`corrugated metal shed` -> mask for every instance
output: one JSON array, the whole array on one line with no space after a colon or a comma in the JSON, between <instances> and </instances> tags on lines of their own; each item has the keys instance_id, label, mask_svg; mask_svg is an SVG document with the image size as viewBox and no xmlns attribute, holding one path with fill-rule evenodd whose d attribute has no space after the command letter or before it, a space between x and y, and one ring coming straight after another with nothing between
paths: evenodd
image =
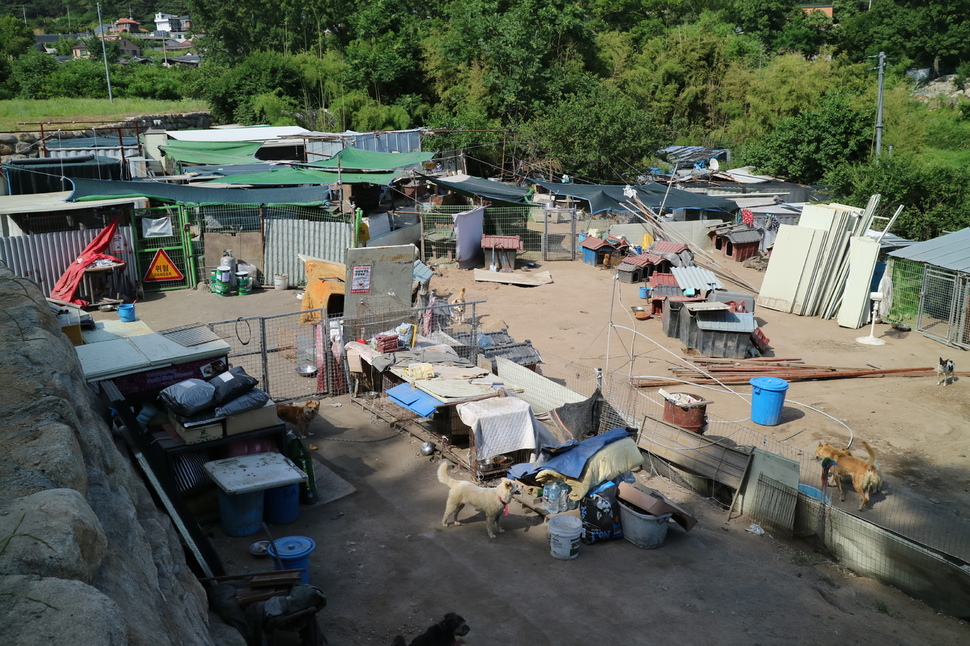
<instances>
[{"instance_id":1,"label":"corrugated metal shed","mask_svg":"<svg viewBox=\"0 0 970 646\"><path fill-rule=\"evenodd\" d=\"M658 272L651 275L650 283L652 287L657 287L661 285L668 285L677 286L678 284L676 279L672 273Z\"/></svg>"},{"instance_id":2,"label":"corrugated metal shed","mask_svg":"<svg viewBox=\"0 0 970 646\"><path fill-rule=\"evenodd\" d=\"M102 229L77 230L6 237L0 237L0 259L14 274L31 280L36 283L44 294L49 294L60 277L91 241L100 233ZM135 268L131 227L124 226L117 229L117 234L121 240L121 250L110 249L105 252L126 261L123 281L132 287L139 278Z\"/></svg>"},{"instance_id":3,"label":"corrugated metal shed","mask_svg":"<svg viewBox=\"0 0 970 646\"><path fill-rule=\"evenodd\" d=\"M705 293L712 289L723 289L723 285L710 270L698 267L673 267L671 271L679 286L684 290L691 289L701 293Z\"/></svg>"},{"instance_id":4,"label":"corrugated metal shed","mask_svg":"<svg viewBox=\"0 0 970 646\"><path fill-rule=\"evenodd\" d=\"M270 284L276 274L284 274L289 276L290 284L295 285L304 283L306 278L304 264L298 254L344 265L346 259L346 249L353 245L352 228L348 222L316 222L305 220L266 218L264 222L265 231L264 250L264 279Z\"/></svg>"},{"instance_id":5,"label":"corrugated metal shed","mask_svg":"<svg viewBox=\"0 0 970 646\"><path fill-rule=\"evenodd\" d=\"M970 228L966 228L959 231L926 241L913 244L905 248L890 252L888 256L924 263L958 272L970 274Z\"/></svg>"}]
</instances>

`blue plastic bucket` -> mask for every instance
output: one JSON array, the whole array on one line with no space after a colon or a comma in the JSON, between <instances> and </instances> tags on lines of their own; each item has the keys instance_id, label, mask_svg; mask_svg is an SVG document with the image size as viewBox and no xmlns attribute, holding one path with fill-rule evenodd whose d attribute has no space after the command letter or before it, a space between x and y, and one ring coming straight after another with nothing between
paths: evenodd
<instances>
[{"instance_id":1,"label":"blue plastic bucket","mask_svg":"<svg viewBox=\"0 0 970 646\"><path fill-rule=\"evenodd\" d=\"M641 285L639 288L639 297L642 299L647 299L649 296L649 287L645 285Z\"/></svg>"},{"instance_id":2,"label":"blue plastic bucket","mask_svg":"<svg viewBox=\"0 0 970 646\"><path fill-rule=\"evenodd\" d=\"M226 535L235 537L248 536L256 533L261 529L263 520L263 508L264 492L260 491L231 495L219 490L220 525Z\"/></svg>"},{"instance_id":3,"label":"blue plastic bucket","mask_svg":"<svg viewBox=\"0 0 970 646\"><path fill-rule=\"evenodd\" d=\"M299 518L299 498L300 483L265 490L264 504L264 518L269 524L282 525L294 522Z\"/></svg>"},{"instance_id":4,"label":"blue plastic bucket","mask_svg":"<svg viewBox=\"0 0 970 646\"><path fill-rule=\"evenodd\" d=\"M755 377L748 382L753 386L752 395L752 408L751 419L755 424L772 426L779 424L787 390L790 386L785 380L773 377Z\"/></svg>"},{"instance_id":5,"label":"blue plastic bucket","mask_svg":"<svg viewBox=\"0 0 970 646\"><path fill-rule=\"evenodd\" d=\"M266 552L275 558L278 554L280 562L275 565L276 569L303 569L301 576L301 583L309 584L309 556L316 548L315 542L310 538L298 536L291 536L278 539L271 543Z\"/></svg>"},{"instance_id":6,"label":"blue plastic bucket","mask_svg":"<svg viewBox=\"0 0 970 646\"><path fill-rule=\"evenodd\" d=\"M126 322L132 322L136 320L134 304L119 304L117 309L120 320Z\"/></svg>"}]
</instances>

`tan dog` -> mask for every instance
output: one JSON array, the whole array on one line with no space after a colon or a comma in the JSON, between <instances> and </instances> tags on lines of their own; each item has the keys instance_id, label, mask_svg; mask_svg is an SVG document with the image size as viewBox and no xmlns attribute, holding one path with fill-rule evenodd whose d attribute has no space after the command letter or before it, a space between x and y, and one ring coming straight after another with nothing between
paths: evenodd
<instances>
[{"instance_id":1,"label":"tan dog","mask_svg":"<svg viewBox=\"0 0 970 646\"><path fill-rule=\"evenodd\" d=\"M510 480L503 477L497 487L491 488L480 487L471 482L456 480L448 475L449 464L443 461L438 470L438 480L450 488L442 524L446 528L449 524L449 518L453 517L455 526L462 525L457 519L458 514L466 504L484 513L486 518L486 530L490 538L496 538L496 531L503 534L505 530L500 527L501 516L508 513L508 505L512 499L517 486Z\"/></svg>"},{"instance_id":2,"label":"tan dog","mask_svg":"<svg viewBox=\"0 0 970 646\"><path fill-rule=\"evenodd\" d=\"M450 300L452 307L451 313L453 321L458 324L464 323L465 313L465 297L466 289L465 287L461 287L457 295L453 296Z\"/></svg>"},{"instance_id":3,"label":"tan dog","mask_svg":"<svg viewBox=\"0 0 970 646\"><path fill-rule=\"evenodd\" d=\"M280 419L294 426L300 438L305 438L310 424L320 408L320 400L309 399L299 404L277 404L277 414Z\"/></svg>"},{"instance_id":4,"label":"tan dog","mask_svg":"<svg viewBox=\"0 0 970 646\"><path fill-rule=\"evenodd\" d=\"M860 441L870 457L867 461L852 456L850 451L839 449L820 441L816 450L816 459L830 458L834 463L831 472L840 494L840 500L845 501L842 481L842 477L851 477L853 487L862 499L859 509L862 510L868 505L871 494L879 491L882 483L882 477L875 463L875 455L868 442Z\"/></svg>"}]
</instances>

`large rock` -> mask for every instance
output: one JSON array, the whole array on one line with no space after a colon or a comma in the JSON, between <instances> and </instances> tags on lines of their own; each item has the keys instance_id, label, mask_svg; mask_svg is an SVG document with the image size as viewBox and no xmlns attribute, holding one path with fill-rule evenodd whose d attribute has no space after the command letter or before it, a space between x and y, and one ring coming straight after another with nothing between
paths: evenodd
<instances>
[{"instance_id":1,"label":"large rock","mask_svg":"<svg viewBox=\"0 0 970 646\"><path fill-rule=\"evenodd\" d=\"M106 548L107 541L99 520L80 492L70 489L48 489L25 497L9 501L0 508L0 536L6 537L6 547L0 555L0 574L20 573L90 582L100 567Z\"/></svg>"},{"instance_id":2,"label":"large rock","mask_svg":"<svg viewBox=\"0 0 970 646\"><path fill-rule=\"evenodd\" d=\"M74 348L59 328L36 284L0 268L0 408L0 515L0 592L0 644L68 644L72 646L212 644L205 592L188 566L178 536L169 518L158 510L135 468L118 449L82 374Z\"/></svg>"}]
</instances>

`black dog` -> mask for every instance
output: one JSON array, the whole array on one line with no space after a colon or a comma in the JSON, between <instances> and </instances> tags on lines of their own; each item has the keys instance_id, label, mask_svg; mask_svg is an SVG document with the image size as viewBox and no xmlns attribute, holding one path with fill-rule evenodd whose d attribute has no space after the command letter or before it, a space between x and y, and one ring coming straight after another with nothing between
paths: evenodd
<instances>
[{"instance_id":1,"label":"black dog","mask_svg":"<svg viewBox=\"0 0 970 646\"><path fill-rule=\"evenodd\" d=\"M409 646L453 646L464 642L463 638L470 630L463 617L455 613L450 612L445 615L443 619L412 640ZM403 636L399 635L394 638L392 646L408 646Z\"/></svg>"}]
</instances>

